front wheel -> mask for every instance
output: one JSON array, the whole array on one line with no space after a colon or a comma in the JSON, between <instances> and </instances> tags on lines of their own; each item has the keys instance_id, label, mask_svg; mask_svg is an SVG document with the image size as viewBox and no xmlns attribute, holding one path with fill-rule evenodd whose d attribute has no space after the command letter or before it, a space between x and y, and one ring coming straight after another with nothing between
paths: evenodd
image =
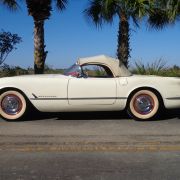
<instances>
[{"instance_id":1,"label":"front wheel","mask_svg":"<svg viewBox=\"0 0 180 180\"><path fill-rule=\"evenodd\" d=\"M0 96L0 115L6 120L18 120L23 117L25 113L27 108L27 104L25 99L23 95L22 94L18 92L13 90L8 90L10 91L3 92Z\"/></svg>"},{"instance_id":2,"label":"front wheel","mask_svg":"<svg viewBox=\"0 0 180 180\"><path fill-rule=\"evenodd\" d=\"M133 94L133 95L130 99L128 106L128 112L134 119L139 120L149 120L154 118L157 114L159 110L160 104L159 105L159 100L156 94L153 92L149 90L141 90L137 92Z\"/></svg>"}]
</instances>

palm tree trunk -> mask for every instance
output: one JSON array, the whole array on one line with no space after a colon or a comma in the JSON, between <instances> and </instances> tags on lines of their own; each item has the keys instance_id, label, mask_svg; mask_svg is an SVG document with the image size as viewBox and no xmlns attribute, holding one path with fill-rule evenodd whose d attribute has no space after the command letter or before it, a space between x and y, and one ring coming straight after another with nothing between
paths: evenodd
<instances>
[{"instance_id":1,"label":"palm tree trunk","mask_svg":"<svg viewBox=\"0 0 180 180\"><path fill-rule=\"evenodd\" d=\"M119 15L120 20L119 25L118 37L118 41L117 56L120 61L127 67L128 67L128 59L130 56L130 49L129 45L130 45L129 39L130 41L129 32L130 34L129 28L129 24L127 15L123 12L120 12Z\"/></svg>"},{"instance_id":2,"label":"palm tree trunk","mask_svg":"<svg viewBox=\"0 0 180 180\"><path fill-rule=\"evenodd\" d=\"M44 68L46 57L48 52L46 50L46 52L44 51L45 47L44 42L44 22L43 20L39 21L36 21L35 19L34 24L34 70L35 74L43 74L44 72Z\"/></svg>"}]
</instances>

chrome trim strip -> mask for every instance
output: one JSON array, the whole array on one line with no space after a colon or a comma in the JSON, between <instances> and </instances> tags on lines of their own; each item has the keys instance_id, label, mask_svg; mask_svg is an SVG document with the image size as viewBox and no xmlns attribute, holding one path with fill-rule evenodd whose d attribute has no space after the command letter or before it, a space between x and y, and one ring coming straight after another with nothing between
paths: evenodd
<instances>
[{"instance_id":1,"label":"chrome trim strip","mask_svg":"<svg viewBox=\"0 0 180 180\"><path fill-rule=\"evenodd\" d=\"M30 100L101 100L116 99L128 99L125 97L98 97L100 98L96 97L92 97L94 98L30 98Z\"/></svg>"},{"instance_id":2,"label":"chrome trim strip","mask_svg":"<svg viewBox=\"0 0 180 180\"><path fill-rule=\"evenodd\" d=\"M169 98L165 98L168 100L180 100L180 97L171 97Z\"/></svg>"},{"instance_id":3,"label":"chrome trim strip","mask_svg":"<svg viewBox=\"0 0 180 180\"><path fill-rule=\"evenodd\" d=\"M38 97L34 94L32 92L32 94L36 100Z\"/></svg>"},{"instance_id":4,"label":"chrome trim strip","mask_svg":"<svg viewBox=\"0 0 180 180\"><path fill-rule=\"evenodd\" d=\"M128 99L124 97L93 97L91 98L68 98L68 100L98 100L111 99Z\"/></svg>"},{"instance_id":5,"label":"chrome trim strip","mask_svg":"<svg viewBox=\"0 0 180 180\"><path fill-rule=\"evenodd\" d=\"M69 100L66 98L30 98L30 100Z\"/></svg>"}]
</instances>

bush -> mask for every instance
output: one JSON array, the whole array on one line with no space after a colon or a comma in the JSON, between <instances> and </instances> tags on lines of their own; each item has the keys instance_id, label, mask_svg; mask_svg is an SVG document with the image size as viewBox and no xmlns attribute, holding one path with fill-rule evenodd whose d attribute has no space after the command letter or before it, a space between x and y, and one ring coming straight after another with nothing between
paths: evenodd
<instances>
[{"instance_id":1,"label":"bush","mask_svg":"<svg viewBox=\"0 0 180 180\"><path fill-rule=\"evenodd\" d=\"M26 69L24 69L18 66L10 66L6 64L2 64L4 65L0 66L0 78L3 77L17 76L22 75L34 74L34 69L29 67ZM48 74L63 74L64 70L65 69L54 69L51 67L47 65L45 67L45 72L43 73Z\"/></svg>"},{"instance_id":2,"label":"bush","mask_svg":"<svg viewBox=\"0 0 180 180\"><path fill-rule=\"evenodd\" d=\"M168 67L166 64L166 62L161 59L160 59L156 61L150 64L150 63L145 64L139 61L137 62L135 62L135 67L133 67L131 71L133 72L133 74L149 75L153 75L169 77L180 77L180 67L176 66L176 65L172 67Z\"/></svg>"},{"instance_id":3,"label":"bush","mask_svg":"<svg viewBox=\"0 0 180 180\"><path fill-rule=\"evenodd\" d=\"M10 66L6 64L4 64L4 65L0 67L0 77L8 77L13 76L24 75L28 74L28 71L25 69L23 69L17 66L16 67Z\"/></svg>"}]
</instances>

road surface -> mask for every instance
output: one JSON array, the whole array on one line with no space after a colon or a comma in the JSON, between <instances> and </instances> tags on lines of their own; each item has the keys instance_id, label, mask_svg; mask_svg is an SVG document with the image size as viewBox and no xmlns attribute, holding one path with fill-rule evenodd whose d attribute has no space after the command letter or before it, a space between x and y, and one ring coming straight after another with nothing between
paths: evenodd
<instances>
[{"instance_id":1,"label":"road surface","mask_svg":"<svg viewBox=\"0 0 180 180\"><path fill-rule=\"evenodd\" d=\"M128 118L126 115L115 112L105 113L71 113L55 114L51 115L47 114L36 114L21 122L7 122L0 119L0 180L16 180L39 179L78 180L117 180L121 179L126 180L132 179L159 180L180 180L180 174L179 168L180 164L180 114L179 110L167 112L162 119L156 121L142 122L138 122Z\"/></svg>"}]
</instances>

